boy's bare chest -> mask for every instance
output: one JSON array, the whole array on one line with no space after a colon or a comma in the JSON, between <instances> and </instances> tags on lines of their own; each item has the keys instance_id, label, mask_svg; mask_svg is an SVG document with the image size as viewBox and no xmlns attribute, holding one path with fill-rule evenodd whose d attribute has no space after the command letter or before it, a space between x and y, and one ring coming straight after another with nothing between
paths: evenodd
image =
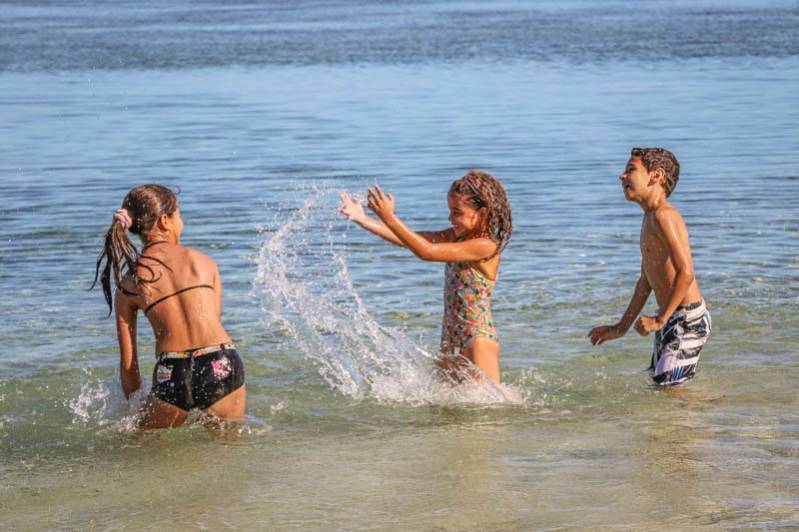
<instances>
[{"instance_id":1,"label":"boy's bare chest","mask_svg":"<svg viewBox=\"0 0 799 532\"><path fill-rule=\"evenodd\" d=\"M666 259L668 255L668 251L665 244L655 230L653 222L647 216L642 223L640 235L640 249L642 257L645 261L661 261Z\"/></svg>"}]
</instances>

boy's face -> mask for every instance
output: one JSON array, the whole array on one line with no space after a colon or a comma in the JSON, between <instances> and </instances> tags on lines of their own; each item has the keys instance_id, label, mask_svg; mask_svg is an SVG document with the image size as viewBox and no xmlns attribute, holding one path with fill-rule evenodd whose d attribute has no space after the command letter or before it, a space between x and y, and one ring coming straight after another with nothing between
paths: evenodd
<instances>
[{"instance_id":1,"label":"boy's face","mask_svg":"<svg viewBox=\"0 0 799 532\"><path fill-rule=\"evenodd\" d=\"M634 156L629 159L623 172L619 177L621 181L625 198L629 201L640 201L646 199L654 190L653 186L658 184L653 182L652 177L643 164L639 156Z\"/></svg>"}]
</instances>

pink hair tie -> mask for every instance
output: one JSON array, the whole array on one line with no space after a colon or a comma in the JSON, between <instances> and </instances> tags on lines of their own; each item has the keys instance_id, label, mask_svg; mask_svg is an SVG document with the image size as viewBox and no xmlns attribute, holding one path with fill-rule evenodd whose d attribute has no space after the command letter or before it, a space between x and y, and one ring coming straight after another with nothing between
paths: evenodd
<instances>
[{"instance_id":1,"label":"pink hair tie","mask_svg":"<svg viewBox=\"0 0 799 532\"><path fill-rule=\"evenodd\" d=\"M126 231L132 226L132 219L127 209L122 208L116 211L113 216L113 222L119 222Z\"/></svg>"}]
</instances>

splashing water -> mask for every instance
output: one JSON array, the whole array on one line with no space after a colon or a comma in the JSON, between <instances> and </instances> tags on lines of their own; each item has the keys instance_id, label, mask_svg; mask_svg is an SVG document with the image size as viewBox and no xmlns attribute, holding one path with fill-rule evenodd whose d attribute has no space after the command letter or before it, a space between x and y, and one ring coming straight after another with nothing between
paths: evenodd
<instances>
[{"instance_id":1,"label":"splashing water","mask_svg":"<svg viewBox=\"0 0 799 532\"><path fill-rule=\"evenodd\" d=\"M72 424L82 424L94 423L101 427L110 427L125 432L134 431L137 427L139 411L148 393L145 385L131 396L130 400L126 400L117 380L99 380L94 378L88 370L84 370L85 380L77 397L67 402L67 406L73 415Z\"/></svg>"},{"instance_id":2,"label":"splashing water","mask_svg":"<svg viewBox=\"0 0 799 532\"><path fill-rule=\"evenodd\" d=\"M465 374L463 383L455 385L441 382L434 371L437 354L415 343L399 329L380 325L371 315L354 287L348 270L345 252L337 250L335 228L343 223L337 212L338 191L315 188L306 194L299 208L276 216L271 225L263 230L268 235L262 243L257 259L257 273L253 283L253 290L272 328L285 334L288 349L299 351L316 365L321 376L332 388L353 399L371 398L383 402L403 402L411 404L492 403L523 404L526 396L512 386L475 381L473 377Z\"/></svg>"},{"instance_id":3,"label":"splashing water","mask_svg":"<svg viewBox=\"0 0 799 532\"><path fill-rule=\"evenodd\" d=\"M149 386L143 382L142 387L131 395L130 399L126 399L118 381L114 379L108 380L100 380L93 377L90 371L84 369L85 381L77 397L66 402L67 407L73 415L72 425L93 425L103 428L108 428L114 431L131 433L137 431L143 405L149 393ZM214 426L239 435L262 435L271 432L271 426L263 420L249 414L242 422L227 423L218 421ZM201 412L192 410L186 421L186 426L197 423L207 425L209 417ZM280 403L271 409L273 413L283 408L284 404ZM4 424L0 418L0 427Z\"/></svg>"}]
</instances>

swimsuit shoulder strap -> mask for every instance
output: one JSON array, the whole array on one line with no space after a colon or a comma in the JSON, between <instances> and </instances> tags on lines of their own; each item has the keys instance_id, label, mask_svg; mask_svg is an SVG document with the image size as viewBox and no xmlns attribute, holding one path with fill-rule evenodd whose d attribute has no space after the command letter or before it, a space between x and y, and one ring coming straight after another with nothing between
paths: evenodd
<instances>
[{"instance_id":1,"label":"swimsuit shoulder strap","mask_svg":"<svg viewBox=\"0 0 799 532\"><path fill-rule=\"evenodd\" d=\"M494 284L496 281L496 279L491 279L472 263L468 262L464 264L469 268L477 275L489 283Z\"/></svg>"},{"instance_id":2,"label":"swimsuit shoulder strap","mask_svg":"<svg viewBox=\"0 0 799 532\"><path fill-rule=\"evenodd\" d=\"M144 311L145 315L156 305L167 299L180 294L187 291L198 288L207 288L213 290L214 288L213 286L206 284L202 284L183 288L173 293L162 297L157 300L149 305Z\"/></svg>"}]
</instances>

